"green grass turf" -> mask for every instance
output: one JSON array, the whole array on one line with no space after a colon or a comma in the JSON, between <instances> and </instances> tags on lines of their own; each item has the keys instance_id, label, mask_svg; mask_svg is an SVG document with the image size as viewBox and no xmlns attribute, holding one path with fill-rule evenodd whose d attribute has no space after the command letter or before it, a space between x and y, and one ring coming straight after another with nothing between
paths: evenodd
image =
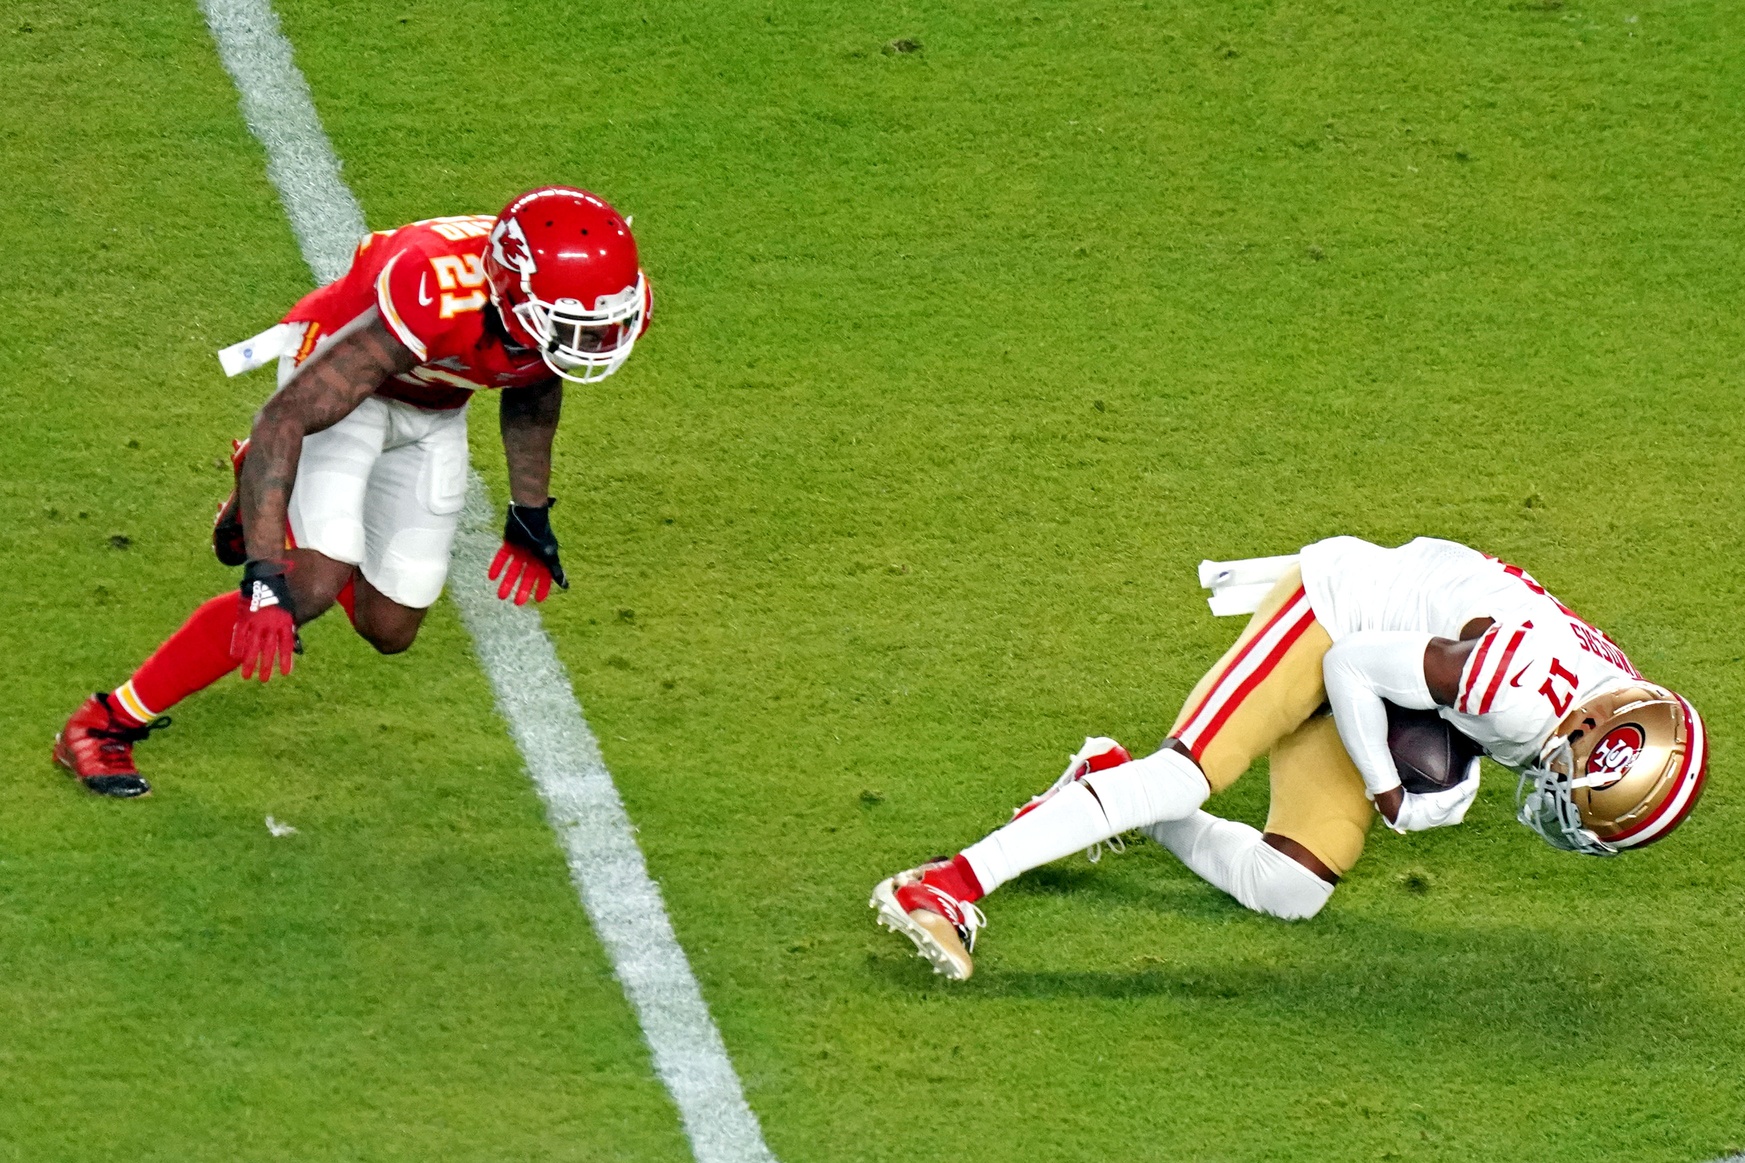
<instances>
[{"instance_id":1,"label":"green grass turf","mask_svg":"<svg viewBox=\"0 0 1745 1163\"><path fill-rule=\"evenodd\" d=\"M84 797L47 761L51 735L86 692L115 683L200 600L236 582L202 547L207 516L228 485L219 457L271 380L224 381L211 351L268 323L308 280L196 10L140 4L78 18L63 4L8 8L0 35L0 69L11 91L0 172L0 229L12 256L0 310L11 323L0 343L0 707L0 1160L167 1160L684 1159L684 1144L621 993L568 885L562 862L450 606L439 606L417 653L378 659L338 621L315 624L298 674L265 690L231 681L175 710L176 726L140 750L158 792L135 804ZM275 840L263 825L269 812L302 830Z\"/></svg>"},{"instance_id":2,"label":"green grass turf","mask_svg":"<svg viewBox=\"0 0 1745 1163\"><path fill-rule=\"evenodd\" d=\"M312 4L283 6L319 108L373 225L496 206L514 189L556 179L592 185L634 215L659 296L655 330L620 377L572 397L554 490L575 586L546 612L773 1149L785 1160L1699 1160L1745 1146L1745 983L1734 745L1745 715L1738 639L1740 318L1741 14L1721 4L1156 5L710 4L584 11L565 4ZM202 698L149 754L166 788L146 823L75 800L44 770L41 741L81 685L108 681L222 576L199 556L213 444L243 423L259 384L219 384L208 351L275 315L303 277L196 23L138 10L126 27L134 85L114 85L119 24L7 39L42 113L9 134L8 208L81 197L101 215L5 213L28 253L78 255L72 282L30 262L5 302L42 323L5 339L6 578L7 740L16 808L0 826L9 932L6 999L0 1101L31 1100L0 1142L33 1159L109 1111L88 1064L114 1056L156 1080L194 1158L206 1119L231 1132L210 1150L333 1156L409 1153L488 1158L491 1133L545 1154L673 1151L671 1124L446 609L410 657L382 663L324 625L305 677L263 697L231 686ZM994 897L977 979L944 989L861 906L875 878L976 837L1049 779L1087 731L1150 745L1236 626L1209 618L1192 581L1198 558L1280 552L1329 533L1453 536L1523 564L1706 712L1717 750L1710 793L1687 827L1657 848L1605 863L1555 854L1510 821L1510 781L1495 769L1467 827L1408 839L1383 833L1321 918L1292 927L1248 915L1153 849L1041 870ZM421 1004L481 938L538 984L444 995L442 1013L496 1049L425 1042ZM422 992L334 972L336 955L372 963L387 925ZM433 908L421 859L474 869L475 912ZM80 991L80 972L125 980L118 947L148 961L157 998ZM1266 793L1258 771L1212 806L1257 821ZM305 849L271 848L255 821L284 803ZM82 358L93 330L147 346L148 359ZM479 410L476 458L501 487L488 410ZM158 1105L106 1122L151 1145ZM524 994L562 987L573 1014L552 1022ZM153 885L149 910L90 879ZM61 500L100 493L83 524ZM293 983L252 993L261 965Z\"/></svg>"}]
</instances>

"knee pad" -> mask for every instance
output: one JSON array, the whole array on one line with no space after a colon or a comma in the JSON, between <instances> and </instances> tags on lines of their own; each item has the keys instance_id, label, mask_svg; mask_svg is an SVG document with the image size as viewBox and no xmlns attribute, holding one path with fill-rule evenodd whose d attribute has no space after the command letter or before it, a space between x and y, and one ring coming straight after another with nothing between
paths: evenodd
<instances>
[{"instance_id":1,"label":"knee pad","mask_svg":"<svg viewBox=\"0 0 1745 1163\"><path fill-rule=\"evenodd\" d=\"M1181 819L1195 812L1211 793L1206 778L1192 760L1172 749L1165 749L1144 758L1091 774L1082 780L1098 799L1112 832L1116 834L1162 821Z\"/></svg>"}]
</instances>

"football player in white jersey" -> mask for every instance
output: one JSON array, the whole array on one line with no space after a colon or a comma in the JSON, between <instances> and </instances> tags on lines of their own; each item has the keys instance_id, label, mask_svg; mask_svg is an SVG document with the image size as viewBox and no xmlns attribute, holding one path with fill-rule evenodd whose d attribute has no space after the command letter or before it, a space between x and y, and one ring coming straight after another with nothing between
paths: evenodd
<instances>
[{"instance_id":1,"label":"football player in white jersey","mask_svg":"<svg viewBox=\"0 0 1745 1163\"><path fill-rule=\"evenodd\" d=\"M1521 569L1452 542L1423 537L1391 550L1348 536L1306 546L1261 601L1239 639L1194 688L1159 751L1136 761L1111 738L1089 738L1053 786L1016 811L1010 823L951 858L933 861L880 882L870 900L880 923L909 937L937 972L959 980L972 974L974 937L986 921L976 901L1031 868L1140 828L1209 882L1251 909L1289 920L1314 916L1359 857L1374 814L1400 833L1461 823L1479 788L1478 759L1454 787L1422 794L1404 790L1389 746L1387 704L1436 713L1522 777L1519 820L1558 849L1607 856L1660 839L1685 818L1701 791L1708 763L1703 721L1684 697L1645 680L1612 640L1573 614ZM1263 831L1200 810L1208 796L1229 786L1261 755L1270 755L1271 802Z\"/></svg>"}]
</instances>

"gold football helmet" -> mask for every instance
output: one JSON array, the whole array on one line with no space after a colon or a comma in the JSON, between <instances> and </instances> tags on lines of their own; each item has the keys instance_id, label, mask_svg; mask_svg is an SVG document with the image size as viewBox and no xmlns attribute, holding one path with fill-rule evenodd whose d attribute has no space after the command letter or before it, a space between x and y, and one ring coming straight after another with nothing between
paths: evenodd
<instances>
[{"instance_id":1,"label":"gold football helmet","mask_svg":"<svg viewBox=\"0 0 1745 1163\"><path fill-rule=\"evenodd\" d=\"M1638 680L1624 683L1590 699L1568 713L1541 749L1539 762L1523 774L1519 792L1519 820L1557 848L1593 855L1611 855L1658 840L1679 824L1695 804L1706 777L1708 756L1705 726L1690 703L1673 691Z\"/></svg>"}]
</instances>

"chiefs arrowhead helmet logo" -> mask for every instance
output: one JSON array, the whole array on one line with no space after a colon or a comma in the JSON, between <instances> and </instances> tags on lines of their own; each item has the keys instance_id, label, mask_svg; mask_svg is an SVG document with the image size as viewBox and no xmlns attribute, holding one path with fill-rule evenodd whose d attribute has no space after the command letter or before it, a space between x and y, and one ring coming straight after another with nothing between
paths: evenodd
<instances>
[{"instance_id":1,"label":"chiefs arrowhead helmet logo","mask_svg":"<svg viewBox=\"0 0 1745 1163\"><path fill-rule=\"evenodd\" d=\"M534 273L537 268L524 233L517 220L507 217L500 219L492 231L490 238L495 260L505 268L526 275Z\"/></svg>"},{"instance_id":2,"label":"chiefs arrowhead helmet logo","mask_svg":"<svg viewBox=\"0 0 1745 1163\"><path fill-rule=\"evenodd\" d=\"M1611 786L1626 776L1642 751L1646 741L1645 731L1635 723L1625 723L1611 730L1593 749L1586 764L1586 772L1595 788Z\"/></svg>"}]
</instances>

